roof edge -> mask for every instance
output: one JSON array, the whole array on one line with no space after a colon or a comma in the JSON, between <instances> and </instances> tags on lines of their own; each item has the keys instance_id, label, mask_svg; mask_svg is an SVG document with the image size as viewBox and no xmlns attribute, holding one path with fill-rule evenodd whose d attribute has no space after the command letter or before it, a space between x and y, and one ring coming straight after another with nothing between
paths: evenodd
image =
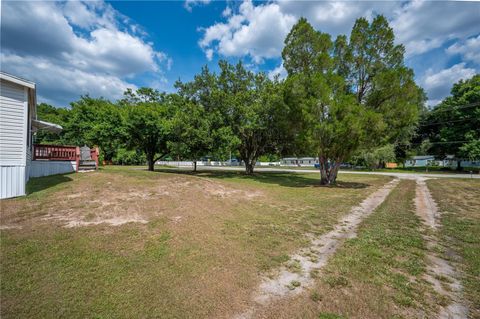
<instances>
[{"instance_id":1,"label":"roof edge","mask_svg":"<svg viewBox=\"0 0 480 319\"><path fill-rule=\"evenodd\" d=\"M21 78L4 72L2 71L0 71L0 79L12 82L32 89L36 89L36 85L35 83Z\"/></svg>"}]
</instances>

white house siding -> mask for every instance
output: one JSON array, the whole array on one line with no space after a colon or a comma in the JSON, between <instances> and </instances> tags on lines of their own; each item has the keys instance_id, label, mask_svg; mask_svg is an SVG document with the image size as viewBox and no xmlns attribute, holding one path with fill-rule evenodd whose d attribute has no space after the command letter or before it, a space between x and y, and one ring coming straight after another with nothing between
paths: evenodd
<instances>
[{"instance_id":1,"label":"white house siding","mask_svg":"<svg viewBox=\"0 0 480 319\"><path fill-rule=\"evenodd\" d=\"M1 183L0 188L0 198L7 198L20 196L25 195L25 166L0 166L0 179Z\"/></svg>"},{"instance_id":2,"label":"white house siding","mask_svg":"<svg viewBox=\"0 0 480 319\"><path fill-rule=\"evenodd\" d=\"M31 162L29 171L30 177L39 177L60 174L70 173L76 171L76 161L49 161L37 160Z\"/></svg>"},{"instance_id":3,"label":"white house siding","mask_svg":"<svg viewBox=\"0 0 480 319\"><path fill-rule=\"evenodd\" d=\"M2 80L0 83L0 169L1 174L0 178L1 182L0 198L5 198L25 195L26 166L26 148L28 91L25 87Z\"/></svg>"}]
</instances>

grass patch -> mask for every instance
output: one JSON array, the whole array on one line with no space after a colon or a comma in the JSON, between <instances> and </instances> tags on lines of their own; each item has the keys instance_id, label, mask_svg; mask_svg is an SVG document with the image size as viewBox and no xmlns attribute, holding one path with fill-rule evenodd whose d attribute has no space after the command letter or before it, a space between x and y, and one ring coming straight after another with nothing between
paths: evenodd
<instances>
[{"instance_id":1,"label":"grass patch","mask_svg":"<svg viewBox=\"0 0 480 319\"><path fill-rule=\"evenodd\" d=\"M358 237L347 242L344 247L332 259L326 269L328 284L333 287L344 286L349 282L352 286L360 282L367 285L378 294L385 294L393 296L391 300L399 306L405 307L422 306L424 288L420 278L426 269L423 261L425 248L420 231L420 221L415 215L413 203L415 185L413 181L401 181L374 214L367 218L360 227Z\"/></svg>"},{"instance_id":2,"label":"grass patch","mask_svg":"<svg viewBox=\"0 0 480 319\"><path fill-rule=\"evenodd\" d=\"M465 289L464 294L471 304L470 309L472 318L480 318L480 208L480 180L475 180L463 179L459 180L449 179L444 179L440 180L431 180L427 181L428 186L441 212L441 222L442 226L440 230L441 240L442 245L451 249L443 249L443 255L446 259L457 261L456 266L460 269L463 274L462 281Z\"/></svg>"},{"instance_id":3,"label":"grass patch","mask_svg":"<svg viewBox=\"0 0 480 319\"><path fill-rule=\"evenodd\" d=\"M316 296L310 295L291 302L279 303L277 314L294 317L309 318L335 318L339 316L358 318L370 318L421 317L423 313L433 313L435 309L426 298L431 289L422 277L425 271L424 257L425 249L421 231L422 227L421 221L416 216L413 201L415 194L415 182L403 179L376 211L364 220L358 230L357 237L346 241L320 273L315 273L313 277L317 277L316 283L312 290ZM322 295L321 302L316 298Z\"/></svg>"},{"instance_id":4,"label":"grass patch","mask_svg":"<svg viewBox=\"0 0 480 319\"><path fill-rule=\"evenodd\" d=\"M313 291L310 296L311 300L315 302L318 302L322 300L322 296L317 291Z\"/></svg>"},{"instance_id":5,"label":"grass patch","mask_svg":"<svg viewBox=\"0 0 480 319\"><path fill-rule=\"evenodd\" d=\"M321 313L318 317L318 319L346 319L346 317L342 316L332 313Z\"/></svg>"},{"instance_id":6,"label":"grass patch","mask_svg":"<svg viewBox=\"0 0 480 319\"><path fill-rule=\"evenodd\" d=\"M291 281L287 286L288 289L293 290L301 286L301 283L299 281L293 280L295 281Z\"/></svg>"}]
</instances>

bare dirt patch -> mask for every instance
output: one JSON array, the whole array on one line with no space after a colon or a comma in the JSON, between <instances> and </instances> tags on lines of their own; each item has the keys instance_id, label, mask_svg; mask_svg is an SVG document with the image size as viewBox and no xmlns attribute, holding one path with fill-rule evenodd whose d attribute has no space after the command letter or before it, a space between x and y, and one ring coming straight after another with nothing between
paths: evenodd
<instances>
[{"instance_id":1,"label":"bare dirt patch","mask_svg":"<svg viewBox=\"0 0 480 319\"><path fill-rule=\"evenodd\" d=\"M22 229L22 226L16 225L1 225L0 228L0 230L18 229Z\"/></svg>"},{"instance_id":2,"label":"bare dirt patch","mask_svg":"<svg viewBox=\"0 0 480 319\"><path fill-rule=\"evenodd\" d=\"M314 277L313 273L318 272L321 268L325 266L329 259L336 251L346 239L355 237L357 228L361 221L375 210L385 199L393 188L398 184L399 180L395 179L388 183L365 199L359 206L353 208L350 214L342 218L333 230L319 237L311 235L311 246L307 248L302 249L298 252L290 256L290 263L278 270L273 275L267 276L263 279L253 296L253 305L242 313L237 315L236 318L249 318L253 316L256 311L269 304L271 301L276 300L289 296L298 295L314 283Z\"/></svg>"},{"instance_id":3,"label":"bare dirt patch","mask_svg":"<svg viewBox=\"0 0 480 319\"><path fill-rule=\"evenodd\" d=\"M415 204L416 206L417 212L424 222L427 225L433 229L437 229L438 225L438 208L429 191L424 178L418 178L416 181L417 185L416 190Z\"/></svg>"},{"instance_id":4,"label":"bare dirt patch","mask_svg":"<svg viewBox=\"0 0 480 319\"><path fill-rule=\"evenodd\" d=\"M439 214L437 206L426 184L424 179L417 179L415 204L417 214L421 217L428 229L431 235L424 235L424 240L426 241L428 250L427 257L428 262L427 267L427 273L424 278L431 283L436 293L443 297L447 298L450 303L446 306L441 306L438 318L443 319L460 319L467 318L468 313L468 309L462 295L463 288L459 279L459 275L449 262L436 254L433 250L439 243L436 233L439 226L438 220Z\"/></svg>"},{"instance_id":5,"label":"bare dirt patch","mask_svg":"<svg viewBox=\"0 0 480 319\"><path fill-rule=\"evenodd\" d=\"M207 207L203 202L212 200L219 201L227 200L237 202L254 200L263 196L262 191L232 186L221 182L193 176L182 176L165 174L162 178L140 180L134 177L123 176L119 174L94 173L87 176L81 176L80 181L66 190L57 192L36 202L26 201L7 201L2 204L4 229L9 229L15 227L22 227L21 224L28 221L29 224L59 222L66 228L90 226L103 224L113 226L117 226L129 223L147 223L153 218L161 216L172 219L176 224L191 212L190 203L195 202L200 206ZM14 213L20 211L30 213L21 215Z\"/></svg>"}]
</instances>

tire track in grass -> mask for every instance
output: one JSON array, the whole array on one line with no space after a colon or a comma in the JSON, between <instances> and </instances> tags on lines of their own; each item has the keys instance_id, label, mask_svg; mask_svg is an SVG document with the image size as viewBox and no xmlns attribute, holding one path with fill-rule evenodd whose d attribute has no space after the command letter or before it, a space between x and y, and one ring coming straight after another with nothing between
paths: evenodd
<instances>
[{"instance_id":1,"label":"tire track in grass","mask_svg":"<svg viewBox=\"0 0 480 319\"><path fill-rule=\"evenodd\" d=\"M314 279L311 274L319 270L325 266L330 258L342 244L345 240L356 236L357 229L362 220L373 212L386 198L399 182L399 179L394 179L369 196L358 206L354 207L348 215L342 218L333 230L319 237L311 235L312 241L312 245L299 251L289 257L292 262L289 266L283 266L273 278L265 277L255 292L252 297L253 305L242 313L235 316L233 318L244 319L254 317L255 312L275 300L298 294L302 292L314 283Z\"/></svg>"},{"instance_id":2,"label":"tire track in grass","mask_svg":"<svg viewBox=\"0 0 480 319\"><path fill-rule=\"evenodd\" d=\"M431 283L434 289L438 294L451 300L450 304L441 307L438 318L443 319L463 319L468 317L468 308L463 300L462 292L463 288L457 273L448 261L436 255L433 251L439 242L436 233L439 226L439 214L437 206L425 182L425 178L417 178L416 183L416 199L415 197L416 212L422 219L432 234L423 236L428 248L427 257L428 262L427 269L426 280Z\"/></svg>"}]
</instances>

